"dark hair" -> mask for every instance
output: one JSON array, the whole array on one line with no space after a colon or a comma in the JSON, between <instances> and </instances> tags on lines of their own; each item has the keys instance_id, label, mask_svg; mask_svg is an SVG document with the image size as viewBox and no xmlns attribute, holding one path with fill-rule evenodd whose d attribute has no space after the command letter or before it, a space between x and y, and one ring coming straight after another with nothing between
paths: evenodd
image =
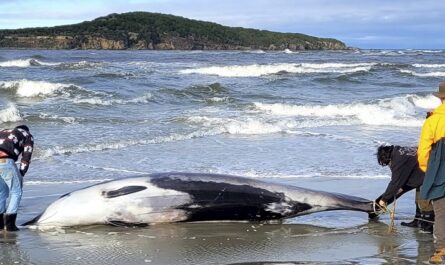
<instances>
[{"instance_id":1,"label":"dark hair","mask_svg":"<svg viewBox=\"0 0 445 265\"><path fill-rule=\"evenodd\" d=\"M29 130L28 126L24 125L20 125L15 127L17 129L22 129L28 132L29 132Z\"/></svg>"},{"instance_id":2,"label":"dark hair","mask_svg":"<svg viewBox=\"0 0 445 265\"><path fill-rule=\"evenodd\" d=\"M394 146L392 145L382 145L378 147L377 152L377 159L378 163L382 166L387 166L391 161L391 156Z\"/></svg>"}]
</instances>

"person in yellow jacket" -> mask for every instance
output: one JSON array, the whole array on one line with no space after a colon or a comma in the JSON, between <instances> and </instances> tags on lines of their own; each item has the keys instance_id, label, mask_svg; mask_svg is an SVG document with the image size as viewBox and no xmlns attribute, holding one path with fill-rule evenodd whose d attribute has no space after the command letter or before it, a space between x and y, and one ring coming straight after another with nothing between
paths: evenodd
<instances>
[{"instance_id":1,"label":"person in yellow jacket","mask_svg":"<svg viewBox=\"0 0 445 265\"><path fill-rule=\"evenodd\" d=\"M435 185L439 179L445 179L445 174L437 169L441 168L441 161L445 161L445 155L441 155L437 150L441 150L445 140L445 81L439 85L439 91L432 94L441 99L441 105L433 110L432 114L426 119L422 128L418 149L418 160L420 169L426 173L421 192L422 199L432 199L435 215L434 236L436 237L435 246L436 252L430 257L429 262L434 264L445 263L445 193L442 186ZM432 158L430 160L430 153Z\"/></svg>"}]
</instances>

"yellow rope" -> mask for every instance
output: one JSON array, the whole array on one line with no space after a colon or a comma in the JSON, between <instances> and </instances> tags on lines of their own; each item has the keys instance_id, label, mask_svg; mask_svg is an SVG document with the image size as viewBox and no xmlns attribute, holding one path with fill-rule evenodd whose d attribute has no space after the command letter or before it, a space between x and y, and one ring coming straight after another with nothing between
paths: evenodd
<instances>
[{"instance_id":1,"label":"yellow rope","mask_svg":"<svg viewBox=\"0 0 445 265\"><path fill-rule=\"evenodd\" d=\"M393 208L392 210L389 210L390 214L390 224L388 228L388 233L391 233L396 232L395 223L395 219L396 203L396 197L394 197Z\"/></svg>"},{"instance_id":2,"label":"yellow rope","mask_svg":"<svg viewBox=\"0 0 445 265\"><path fill-rule=\"evenodd\" d=\"M394 197L393 208L392 210L385 206L382 206L377 203L373 204L375 205L374 208L377 208L375 207L376 205L379 209L378 210L374 209L374 211L376 214L387 213L389 212L390 216L390 224L388 228L388 233L392 233L396 231L395 224L395 220L396 202L396 197Z\"/></svg>"}]
</instances>

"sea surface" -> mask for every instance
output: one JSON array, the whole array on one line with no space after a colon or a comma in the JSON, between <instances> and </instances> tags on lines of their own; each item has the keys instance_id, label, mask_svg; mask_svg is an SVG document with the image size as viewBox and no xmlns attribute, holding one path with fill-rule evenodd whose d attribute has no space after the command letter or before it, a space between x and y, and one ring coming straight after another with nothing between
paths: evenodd
<instances>
[{"instance_id":1,"label":"sea surface","mask_svg":"<svg viewBox=\"0 0 445 265\"><path fill-rule=\"evenodd\" d=\"M145 173L173 171L202 172L231 174L350 194L372 199L381 194L390 178L389 169L380 167L376 162L375 149L382 144L416 146L425 114L439 105L439 100L432 95L445 78L445 50L372 50L281 52L248 51L89 51L0 50L0 129L27 123L35 139L35 151L30 169L24 180L25 192L19 219L31 218L58 196L73 189L106 180ZM319 226L324 229L360 227L368 222L365 216L343 214L339 220L333 212L290 221L286 225L302 223ZM28 231L18 237L30 244L40 244L42 233ZM414 211L411 193L411 201L401 204L409 215ZM202 259L192 259L177 264L205 264ZM142 261L156 263L155 253ZM229 261L256 261L255 255L242 259ZM284 255L286 261L306 259ZM340 255L332 260L351 259L348 255ZM58 262L41 258L41 262L54 265ZM315 255L308 260L330 260ZM412 237L402 244L417 244ZM61 244L71 250L70 239ZM20 263L32 263L32 259L19 259ZM215 256L213 264L225 264ZM172 226L183 232L188 227ZM360 263L367 264L366 259L357 258ZM113 233L110 228L101 234Z\"/></svg>"}]
</instances>

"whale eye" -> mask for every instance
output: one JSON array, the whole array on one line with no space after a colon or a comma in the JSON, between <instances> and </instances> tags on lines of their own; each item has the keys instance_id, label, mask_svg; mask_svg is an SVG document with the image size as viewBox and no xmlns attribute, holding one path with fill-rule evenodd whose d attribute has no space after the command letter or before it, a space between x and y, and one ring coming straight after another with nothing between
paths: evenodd
<instances>
[{"instance_id":1,"label":"whale eye","mask_svg":"<svg viewBox=\"0 0 445 265\"><path fill-rule=\"evenodd\" d=\"M102 196L106 197L107 198L113 198L126 195L133 193L134 193L147 189L147 187L143 186L126 186L119 189L110 191L102 191Z\"/></svg>"}]
</instances>

